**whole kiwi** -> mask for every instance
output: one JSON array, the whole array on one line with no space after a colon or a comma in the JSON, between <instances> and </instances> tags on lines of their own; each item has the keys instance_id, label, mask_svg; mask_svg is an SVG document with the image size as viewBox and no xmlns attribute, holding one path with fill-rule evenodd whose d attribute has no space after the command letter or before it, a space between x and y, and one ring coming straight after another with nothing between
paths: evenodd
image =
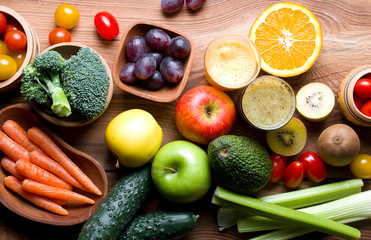
<instances>
[{"instance_id":1,"label":"whole kiwi","mask_svg":"<svg viewBox=\"0 0 371 240\"><path fill-rule=\"evenodd\" d=\"M318 153L321 158L328 164L332 166L344 166L350 163L355 156L359 154L360 148L360 141L358 136L356 132L352 128L345 124L334 124L323 131L320 135L318 139L317 146Z\"/></svg>"}]
</instances>

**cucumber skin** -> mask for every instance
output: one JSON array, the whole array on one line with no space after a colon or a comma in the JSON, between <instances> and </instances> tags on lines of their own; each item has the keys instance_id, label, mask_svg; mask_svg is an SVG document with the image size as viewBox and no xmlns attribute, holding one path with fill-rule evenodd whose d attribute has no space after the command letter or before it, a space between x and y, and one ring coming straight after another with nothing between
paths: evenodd
<instances>
[{"instance_id":1,"label":"cucumber skin","mask_svg":"<svg viewBox=\"0 0 371 240\"><path fill-rule=\"evenodd\" d=\"M175 212L159 211L155 211L137 217L132 220L124 231L120 235L116 240L159 240L172 239L185 233L191 230L195 226L198 216L190 212Z\"/></svg>"},{"instance_id":2,"label":"cucumber skin","mask_svg":"<svg viewBox=\"0 0 371 240\"><path fill-rule=\"evenodd\" d=\"M126 226L146 199L149 193L151 186L150 166L147 166L139 170L124 176L117 182L83 226L78 238L80 240L110 240L115 239Z\"/></svg>"}]
</instances>

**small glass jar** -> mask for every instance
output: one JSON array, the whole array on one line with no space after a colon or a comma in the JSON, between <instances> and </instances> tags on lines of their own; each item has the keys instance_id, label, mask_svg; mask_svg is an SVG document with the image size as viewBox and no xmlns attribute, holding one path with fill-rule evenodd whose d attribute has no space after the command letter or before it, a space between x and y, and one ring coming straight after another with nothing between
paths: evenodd
<instances>
[{"instance_id":1,"label":"small glass jar","mask_svg":"<svg viewBox=\"0 0 371 240\"><path fill-rule=\"evenodd\" d=\"M213 86L224 91L230 91L243 88L257 76L261 67L261 59L259 51L255 44L247 37L237 34L227 34L218 37L211 42L205 51L204 60L204 65L206 80Z\"/></svg>"},{"instance_id":2,"label":"small glass jar","mask_svg":"<svg viewBox=\"0 0 371 240\"><path fill-rule=\"evenodd\" d=\"M364 65L366 66L361 66L353 70L344 78L339 86L338 90L337 99L340 109L345 118L354 123L360 126L371 127L371 117L367 116L361 112L356 105L354 101L354 87L357 81L367 74L371 72L371 65Z\"/></svg>"},{"instance_id":3,"label":"small glass jar","mask_svg":"<svg viewBox=\"0 0 371 240\"><path fill-rule=\"evenodd\" d=\"M250 83L241 93L238 103L239 112L245 121L254 127L261 130L272 130L280 128L290 121L294 114L296 106L296 100L294 91L288 83L282 79L271 75L266 75L257 78Z\"/></svg>"}]
</instances>

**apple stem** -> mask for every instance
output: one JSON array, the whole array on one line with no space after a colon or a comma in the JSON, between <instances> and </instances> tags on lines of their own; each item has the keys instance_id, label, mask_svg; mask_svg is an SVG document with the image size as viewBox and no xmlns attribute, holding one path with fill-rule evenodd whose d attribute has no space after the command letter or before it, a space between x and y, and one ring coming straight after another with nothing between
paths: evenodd
<instances>
[{"instance_id":1,"label":"apple stem","mask_svg":"<svg viewBox=\"0 0 371 240\"><path fill-rule=\"evenodd\" d=\"M168 167L164 167L163 170L166 171L164 170L169 170L173 172L174 173L178 172L177 171L176 169Z\"/></svg>"},{"instance_id":2,"label":"apple stem","mask_svg":"<svg viewBox=\"0 0 371 240\"><path fill-rule=\"evenodd\" d=\"M210 106L205 106L204 108L204 112L207 117L210 118L212 117L212 112Z\"/></svg>"}]
</instances>

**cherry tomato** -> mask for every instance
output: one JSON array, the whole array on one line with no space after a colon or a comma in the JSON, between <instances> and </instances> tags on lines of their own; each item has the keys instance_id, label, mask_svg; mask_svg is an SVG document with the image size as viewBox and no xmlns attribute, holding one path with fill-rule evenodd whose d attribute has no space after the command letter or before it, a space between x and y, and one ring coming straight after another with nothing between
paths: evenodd
<instances>
[{"instance_id":1,"label":"cherry tomato","mask_svg":"<svg viewBox=\"0 0 371 240\"><path fill-rule=\"evenodd\" d=\"M8 55L9 52L7 47L4 41L0 40L0 54L4 54Z\"/></svg>"},{"instance_id":2,"label":"cherry tomato","mask_svg":"<svg viewBox=\"0 0 371 240\"><path fill-rule=\"evenodd\" d=\"M50 45L53 45L58 43L67 42L71 42L71 34L66 29L62 28L54 28L49 34L49 41Z\"/></svg>"},{"instance_id":3,"label":"cherry tomato","mask_svg":"<svg viewBox=\"0 0 371 240\"><path fill-rule=\"evenodd\" d=\"M322 159L315 153L311 151L309 151L300 155L298 159L304 166L304 173L308 178L314 182L318 183L322 181L326 178L326 168L324 163Z\"/></svg>"},{"instance_id":4,"label":"cherry tomato","mask_svg":"<svg viewBox=\"0 0 371 240\"><path fill-rule=\"evenodd\" d=\"M371 98L371 79L365 78L360 78L356 83L354 87L354 93L361 97L366 98Z\"/></svg>"},{"instance_id":5,"label":"cherry tomato","mask_svg":"<svg viewBox=\"0 0 371 240\"><path fill-rule=\"evenodd\" d=\"M4 32L7 26L7 20L4 14L0 12L0 33Z\"/></svg>"},{"instance_id":6,"label":"cherry tomato","mask_svg":"<svg viewBox=\"0 0 371 240\"><path fill-rule=\"evenodd\" d=\"M70 29L74 27L78 24L80 16L80 15L79 11L75 8L68 4L60 4L56 9L54 15L55 21L58 26L65 29Z\"/></svg>"},{"instance_id":7,"label":"cherry tomato","mask_svg":"<svg viewBox=\"0 0 371 240\"><path fill-rule=\"evenodd\" d=\"M364 98L361 97L355 94L353 94L353 99L355 104L357 108L357 109L361 110L362 106L366 103L368 99Z\"/></svg>"},{"instance_id":8,"label":"cherry tomato","mask_svg":"<svg viewBox=\"0 0 371 240\"><path fill-rule=\"evenodd\" d=\"M294 161L287 166L284 173L284 182L287 188L297 188L301 183L303 179L304 175L304 164L299 161Z\"/></svg>"},{"instance_id":9,"label":"cherry tomato","mask_svg":"<svg viewBox=\"0 0 371 240\"><path fill-rule=\"evenodd\" d=\"M23 28L20 23L16 22L9 22L6 28L5 33L5 34L9 32L14 30L18 30L23 31Z\"/></svg>"},{"instance_id":10,"label":"cherry tomato","mask_svg":"<svg viewBox=\"0 0 371 240\"><path fill-rule=\"evenodd\" d=\"M17 65L17 69L19 69L22 65L24 61L26 54L26 50L21 50L23 51L15 52L9 52L9 56L13 58L15 61Z\"/></svg>"},{"instance_id":11,"label":"cherry tomato","mask_svg":"<svg viewBox=\"0 0 371 240\"><path fill-rule=\"evenodd\" d=\"M364 77L365 78L371 79L371 73L367 73Z\"/></svg>"},{"instance_id":12,"label":"cherry tomato","mask_svg":"<svg viewBox=\"0 0 371 240\"><path fill-rule=\"evenodd\" d=\"M365 115L369 117L371 117L371 99L367 101L362 107L360 111Z\"/></svg>"},{"instance_id":13,"label":"cherry tomato","mask_svg":"<svg viewBox=\"0 0 371 240\"><path fill-rule=\"evenodd\" d=\"M371 155L365 154L359 154L354 158L350 164L350 168L352 173L357 177L363 179L370 179L371 177Z\"/></svg>"},{"instance_id":14,"label":"cherry tomato","mask_svg":"<svg viewBox=\"0 0 371 240\"><path fill-rule=\"evenodd\" d=\"M0 80L6 80L13 76L16 73L17 69L17 65L14 59L7 55L1 54L0 55Z\"/></svg>"},{"instance_id":15,"label":"cherry tomato","mask_svg":"<svg viewBox=\"0 0 371 240\"><path fill-rule=\"evenodd\" d=\"M273 183L278 182L281 178L282 177L285 170L286 164L286 156L284 156L274 153L273 152L270 156L270 158L272 162L272 166L273 170L271 175L270 182Z\"/></svg>"},{"instance_id":16,"label":"cherry tomato","mask_svg":"<svg viewBox=\"0 0 371 240\"><path fill-rule=\"evenodd\" d=\"M27 45L27 41L26 36L23 31L18 30L14 30L5 34L5 36L4 40L7 46L7 47L10 51L17 52L22 50L26 48Z\"/></svg>"},{"instance_id":17,"label":"cherry tomato","mask_svg":"<svg viewBox=\"0 0 371 240\"><path fill-rule=\"evenodd\" d=\"M104 11L103 11L96 14L94 19L94 23L96 28L98 32L103 38L107 40L111 40L116 37L119 33L119 26L117 21L113 15L108 12Z\"/></svg>"}]
</instances>

